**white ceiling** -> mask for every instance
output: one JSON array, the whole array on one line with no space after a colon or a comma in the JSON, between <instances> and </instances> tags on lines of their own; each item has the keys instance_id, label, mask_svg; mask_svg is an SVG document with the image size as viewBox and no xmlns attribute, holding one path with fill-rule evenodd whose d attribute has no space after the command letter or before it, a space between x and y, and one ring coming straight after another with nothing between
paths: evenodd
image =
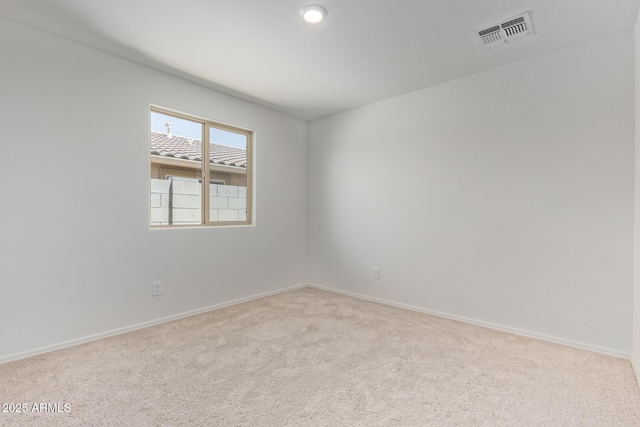
<instances>
[{"instance_id":1,"label":"white ceiling","mask_svg":"<svg viewBox=\"0 0 640 427\"><path fill-rule=\"evenodd\" d=\"M640 0L0 0L1 15L165 71L308 120L413 91L505 64L632 28L637 16ZM471 31L529 10L536 35L490 49L480 49L473 40ZM322 4L329 12L324 23L313 27L300 21L299 8L308 3Z\"/></svg>"}]
</instances>

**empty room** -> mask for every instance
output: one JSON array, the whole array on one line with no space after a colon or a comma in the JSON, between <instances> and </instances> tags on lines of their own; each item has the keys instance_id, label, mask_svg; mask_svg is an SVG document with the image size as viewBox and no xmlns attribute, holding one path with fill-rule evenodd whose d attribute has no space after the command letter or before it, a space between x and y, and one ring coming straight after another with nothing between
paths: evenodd
<instances>
[{"instance_id":1,"label":"empty room","mask_svg":"<svg viewBox=\"0 0 640 427\"><path fill-rule=\"evenodd\" d=\"M0 176L2 183L0 218L0 426L640 426L640 172L640 0L481 0L300 0L246 1L201 0L0 0Z\"/></svg>"}]
</instances>

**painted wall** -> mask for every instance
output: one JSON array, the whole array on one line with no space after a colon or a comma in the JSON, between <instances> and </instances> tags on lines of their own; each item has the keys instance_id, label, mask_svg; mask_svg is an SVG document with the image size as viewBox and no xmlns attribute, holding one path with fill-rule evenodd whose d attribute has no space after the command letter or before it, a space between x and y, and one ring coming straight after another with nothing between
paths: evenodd
<instances>
[{"instance_id":1,"label":"painted wall","mask_svg":"<svg viewBox=\"0 0 640 427\"><path fill-rule=\"evenodd\" d=\"M0 175L5 203L0 211L0 362L87 337L309 281L335 288L588 345L614 353L629 354L632 340L633 118L633 36L627 32L312 122L308 154L305 122L0 18ZM254 227L176 230L149 230L148 104L159 105L256 131L256 223ZM165 287L162 297L150 297L153 280L162 280ZM381 267L381 280L371 279L373 267ZM45 216L39 211L42 203L50 207Z\"/></svg>"},{"instance_id":2,"label":"painted wall","mask_svg":"<svg viewBox=\"0 0 640 427\"><path fill-rule=\"evenodd\" d=\"M0 23L0 179L3 184L0 217L0 362L49 346L273 290L304 283L307 279L307 148L308 126L306 122L257 106L22 25L1 18ZM149 103L255 130L255 227L160 230L149 230ZM166 285L163 296L151 298L151 282L159 279Z\"/></svg>"},{"instance_id":3,"label":"painted wall","mask_svg":"<svg viewBox=\"0 0 640 427\"><path fill-rule=\"evenodd\" d=\"M633 349L631 359L636 375L636 379L640 382L640 73L640 13L636 22L634 33L635 59L635 168L635 219L634 242L634 294Z\"/></svg>"},{"instance_id":4,"label":"painted wall","mask_svg":"<svg viewBox=\"0 0 640 427\"><path fill-rule=\"evenodd\" d=\"M633 35L626 32L311 122L310 131L310 277L315 284L521 331L610 353L629 356L632 341L634 141L633 94ZM373 267L382 269L379 281L372 278Z\"/></svg>"}]
</instances>

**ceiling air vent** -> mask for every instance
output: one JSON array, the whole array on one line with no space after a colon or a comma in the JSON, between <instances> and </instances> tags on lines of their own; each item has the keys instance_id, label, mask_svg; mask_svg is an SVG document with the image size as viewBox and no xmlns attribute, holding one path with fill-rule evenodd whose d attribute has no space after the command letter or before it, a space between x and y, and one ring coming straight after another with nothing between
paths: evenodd
<instances>
[{"instance_id":1,"label":"ceiling air vent","mask_svg":"<svg viewBox=\"0 0 640 427\"><path fill-rule=\"evenodd\" d=\"M513 17L481 30L474 31L474 38L481 47L488 47L508 42L517 38L533 34L533 27L531 23L529 12Z\"/></svg>"}]
</instances>

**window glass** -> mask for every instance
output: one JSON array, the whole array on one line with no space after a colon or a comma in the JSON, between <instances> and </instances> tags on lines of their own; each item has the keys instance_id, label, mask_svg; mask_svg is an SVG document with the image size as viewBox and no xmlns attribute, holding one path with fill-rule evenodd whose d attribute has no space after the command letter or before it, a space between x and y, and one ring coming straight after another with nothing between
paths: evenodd
<instances>
[{"instance_id":1,"label":"window glass","mask_svg":"<svg viewBox=\"0 0 640 427\"><path fill-rule=\"evenodd\" d=\"M251 224L251 155L252 131L152 108L151 113L150 146L150 223L151 227L202 225Z\"/></svg>"},{"instance_id":2,"label":"window glass","mask_svg":"<svg viewBox=\"0 0 640 427\"><path fill-rule=\"evenodd\" d=\"M247 135L210 126L209 130L210 152L210 181L225 181L224 185L214 183L210 184L210 222L247 221L247 176L246 172L247 160ZM241 168L245 173L229 174L226 168L221 168L220 165Z\"/></svg>"}]
</instances>

